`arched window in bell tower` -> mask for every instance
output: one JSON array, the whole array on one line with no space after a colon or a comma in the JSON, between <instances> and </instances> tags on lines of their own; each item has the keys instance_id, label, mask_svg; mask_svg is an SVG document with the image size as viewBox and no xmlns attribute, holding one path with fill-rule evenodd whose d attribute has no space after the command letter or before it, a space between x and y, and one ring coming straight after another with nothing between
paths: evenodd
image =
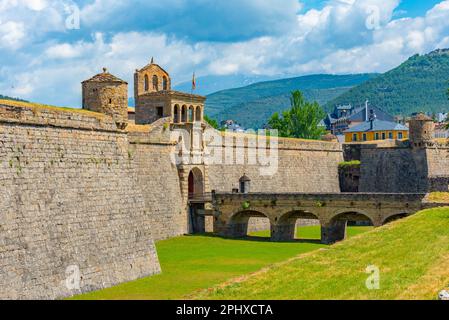
<instances>
[{"instance_id":1,"label":"arched window in bell tower","mask_svg":"<svg viewBox=\"0 0 449 320\"><path fill-rule=\"evenodd\" d=\"M145 75L144 80L144 91L149 91L149 80L148 75Z\"/></svg>"},{"instance_id":2,"label":"arched window in bell tower","mask_svg":"<svg viewBox=\"0 0 449 320\"><path fill-rule=\"evenodd\" d=\"M168 81L166 76L164 76L163 79L163 90L166 91L168 90Z\"/></svg>"},{"instance_id":3,"label":"arched window in bell tower","mask_svg":"<svg viewBox=\"0 0 449 320\"><path fill-rule=\"evenodd\" d=\"M202 111L201 106L197 106L196 111L196 117L195 115L196 119L194 119L198 122L201 122L202 120Z\"/></svg>"},{"instance_id":4,"label":"arched window in bell tower","mask_svg":"<svg viewBox=\"0 0 449 320\"><path fill-rule=\"evenodd\" d=\"M154 75L152 80L153 84L153 88L155 91L159 91L159 88L158 79L157 75Z\"/></svg>"}]
</instances>

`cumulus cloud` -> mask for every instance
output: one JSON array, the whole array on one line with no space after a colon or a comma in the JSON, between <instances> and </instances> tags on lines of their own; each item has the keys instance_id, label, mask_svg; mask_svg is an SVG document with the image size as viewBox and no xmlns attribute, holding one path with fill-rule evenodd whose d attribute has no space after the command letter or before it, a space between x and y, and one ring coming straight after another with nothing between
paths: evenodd
<instances>
[{"instance_id":1,"label":"cumulus cloud","mask_svg":"<svg viewBox=\"0 0 449 320\"><path fill-rule=\"evenodd\" d=\"M74 2L67 0L50 1L44 0L0 0L0 37L5 41L3 49L16 50L23 47L29 47L31 43L50 32L63 32L66 30L65 25L66 7Z\"/></svg>"},{"instance_id":2,"label":"cumulus cloud","mask_svg":"<svg viewBox=\"0 0 449 320\"><path fill-rule=\"evenodd\" d=\"M297 12L300 10L301 6L298 0L283 0L281 5L278 0L191 0L187 1L179 0L150 1L144 0L136 0L132 2L116 0L96 0L92 3L84 7L81 14L83 23L90 27L94 27L100 30L109 31L146 31L150 29L154 31L183 38L192 41L234 41L245 40L264 35L277 35L284 32L288 32L290 28L295 21Z\"/></svg>"},{"instance_id":3,"label":"cumulus cloud","mask_svg":"<svg viewBox=\"0 0 449 320\"><path fill-rule=\"evenodd\" d=\"M298 14L300 6L296 0L285 0L281 6L278 1L247 0L243 1L167 0L163 2L147 1L90 0L78 3L81 9L81 30L65 30L64 23L67 14L64 10L72 1L16 0L0 0L0 46L7 45L9 50L0 52L0 59L9 62L0 64L0 92L42 102L78 106L80 102L80 82L100 71L103 66L132 85L134 70L147 64L152 56L171 73L175 83L189 80L194 70L198 76L238 74L292 76L316 73L342 73L381 72L391 69L412 55L449 46L449 0L443 1L418 18L394 18L400 0L330 0L320 9L310 9ZM35 25L43 13L51 16L43 27ZM27 14L18 15L17 10ZM10 31L6 32L6 22Z\"/></svg>"},{"instance_id":4,"label":"cumulus cloud","mask_svg":"<svg viewBox=\"0 0 449 320\"><path fill-rule=\"evenodd\" d=\"M25 28L23 24L18 22L9 21L0 25L0 48L7 49L16 49L21 46L21 42L25 37Z\"/></svg>"}]
</instances>

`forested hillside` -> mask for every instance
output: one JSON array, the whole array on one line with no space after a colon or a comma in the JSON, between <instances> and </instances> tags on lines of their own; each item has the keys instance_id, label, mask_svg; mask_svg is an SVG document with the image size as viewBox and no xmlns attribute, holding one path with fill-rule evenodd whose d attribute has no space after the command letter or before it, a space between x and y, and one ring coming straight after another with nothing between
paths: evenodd
<instances>
[{"instance_id":1,"label":"forested hillside","mask_svg":"<svg viewBox=\"0 0 449 320\"><path fill-rule=\"evenodd\" d=\"M304 94L305 98L310 101L316 101L322 105L331 100L339 96L353 87L377 76L377 74L359 74L355 75L313 75L281 80L262 82L241 88L226 90L215 93L207 96L206 108L206 112L210 117L215 118L220 121L230 119L236 120L243 126L247 128L261 128L268 120L274 112L282 111L290 107L290 100L291 92L295 90L301 90Z\"/></svg>"},{"instance_id":2,"label":"forested hillside","mask_svg":"<svg viewBox=\"0 0 449 320\"><path fill-rule=\"evenodd\" d=\"M435 113L449 110L449 102L446 93L449 86L449 49L437 50L426 55L416 55L412 57L398 67L386 73L368 81L352 89L326 104L325 108L329 110L335 105L342 104L362 105L368 99L372 105L375 105L394 115L409 115L414 112L430 112Z\"/></svg>"},{"instance_id":3,"label":"forested hillside","mask_svg":"<svg viewBox=\"0 0 449 320\"><path fill-rule=\"evenodd\" d=\"M9 100L22 101L26 101L18 98L14 98L6 96L0 94L0 100Z\"/></svg>"}]
</instances>

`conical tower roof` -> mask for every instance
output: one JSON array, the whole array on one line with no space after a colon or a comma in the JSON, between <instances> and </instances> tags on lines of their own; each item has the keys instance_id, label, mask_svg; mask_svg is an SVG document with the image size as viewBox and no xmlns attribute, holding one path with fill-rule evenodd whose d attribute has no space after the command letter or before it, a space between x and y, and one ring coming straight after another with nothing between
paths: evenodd
<instances>
[{"instance_id":1,"label":"conical tower roof","mask_svg":"<svg viewBox=\"0 0 449 320\"><path fill-rule=\"evenodd\" d=\"M96 82L115 83L120 83L127 84L127 82L109 73L106 68L103 68L103 72L94 76L91 78L87 80L83 81L83 83L88 82Z\"/></svg>"}]
</instances>

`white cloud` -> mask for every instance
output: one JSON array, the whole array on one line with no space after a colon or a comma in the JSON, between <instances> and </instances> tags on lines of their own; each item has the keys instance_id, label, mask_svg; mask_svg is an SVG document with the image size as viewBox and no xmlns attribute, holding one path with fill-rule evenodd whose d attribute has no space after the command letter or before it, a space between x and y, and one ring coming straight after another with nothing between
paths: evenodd
<instances>
[{"instance_id":1,"label":"white cloud","mask_svg":"<svg viewBox=\"0 0 449 320\"><path fill-rule=\"evenodd\" d=\"M200 0L169 0L159 1L135 0L131 2L116 0L96 0L83 7L81 13L83 24L104 31L124 32L133 31L146 31L150 29L154 32L158 32L189 40L193 42L200 41L239 41L251 39L259 36L278 35L289 31L296 19L296 15L302 6L298 0L274 0L216 0L212 1Z\"/></svg>"},{"instance_id":2,"label":"white cloud","mask_svg":"<svg viewBox=\"0 0 449 320\"><path fill-rule=\"evenodd\" d=\"M65 27L64 23L65 19L65 9L68 4L73 2L70 0L60 0L56 1L38 0L0 0L0 34L13 33L5 40L9 43L14 42L14 45L8 49L15 50L22 47L29 46L41 36L45 36L47 32L65 32Z\"/></svg>"},{"instance_id":3,"label":"white cloud","mask_svg":"<svg viewBox=\"0 0 449 320\"><path fill-rule=\"evenodd\" d=\"M25 5L32 10L36 11L40 11L47 7L48 4L46 0L24 0Z\"/></svg>"},{"instance_id":4,"label":"white cloud","mask_svg":"<svg viewBox=\"0 0 449 320\"><path fill-rule=\"evenodd\" d=\"M22 42L25 37L25 28L22 23L18 22L8 21L10 22L2 23L0 21L0 48L12 50L16 49L22 45Z\"/></svg>"},{"instance_id":5,"label":"white cloud","mask_svg":"<svg viewBox=\"0 0 449 320\"><path fill-rule=\"evenodd\" d=\"M393 14L399 0L353 0L343 1L331 0L320 10L313 9L296 16L289 29L281 34L260 36L232 41L197 41L158 30L135 30L110 33L93 32L89 37L71 39L70 36L53 39L45 38L33 45L24 42L35 18L31 19L31 24L24 24L23 20L14 20L10 10L8 23L15 23L13 32L3 33L0 29L0 40L5 36L11 37L2 42L17 51L17 61L1 67L0 93L20 96L26 99L64 105L79 105L80 95L80 82L100 71L105 66L113 73L129 82L131 96L134 70L147 64L152 56L170 72L175 83L189 80L194 70L198 76L204 75L251 74L288 76L317 73L340 73L383 72L396 66L413 54L425 53L434 49L449 46L449 0L440 3L421 17L394 19ZM40 10L37 15L43 12L56 12L55 17L43 30L59 30L59 24L55 22L64 18L53 2L39 1L28 1L28 7L20 10ZM128 6L129 2L110 0L103 11L94 11L92 6L84 9L91 10L89 23L96 24L95 20L114 19L109 15ZM378 8L379 26L372 30L366 27L366 22L372 13L373 6ZM256 0L251 0L249 4L265 6L260 11L265 13L272 4ZM183 0L168 0L170 5L176 10L185 5ZM0 1L0 9L12 3L17 7L20 1ZM150 2L156 10L163 10L161 3ZM93 4L98 6L106 0L98 0Z\"/></svg>"}]
</instances>

